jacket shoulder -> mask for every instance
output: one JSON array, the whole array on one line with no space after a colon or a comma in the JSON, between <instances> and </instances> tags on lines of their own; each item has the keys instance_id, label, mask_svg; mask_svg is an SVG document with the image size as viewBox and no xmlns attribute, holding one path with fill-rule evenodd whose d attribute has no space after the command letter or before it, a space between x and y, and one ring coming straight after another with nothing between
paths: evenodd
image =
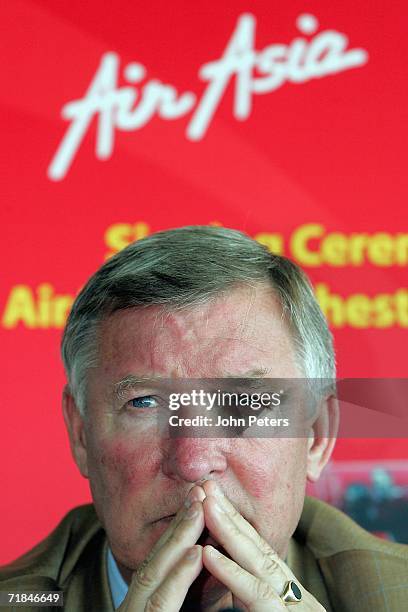
<instances>
[{"instance_id":1,"label":"jacket shoulder","mask_svg":"<svg viewBox=\"0 0 408 612\"><path fill-rule=\"evenodd\" d=\"M24 576L24 585L28 584L33 588L44 590L42 585L47 584L48 591L53 584L57 586L63 584L77 562L83 551L89 543L93 539L102 531L102 527L98 520L92 503L74 508L68 512L54 530L43 540L29 551L8 565L0 567L0 584L2 585L6 582L11 585L16 580L21 584L22 576Z\"/></svg>"},{"instance_id":2,"label":"jacket shoulder","mask_svg":"<svg viewBox=\"0 0 408 612\"><path fill-rule=\"evenodd\" d=\"M316 559L323 577L333 610L344 612L386 612L406 609L408 586L408 545L398 544L381 539L364 530L342 512L314 498L306 498L304 508L298 529L299 536Z\"/></svg>"},{"instance_id":3,"label":"jacket shoulder","mask_svg":"<svg viewBox=\"0 0 408 612\"><path fill-rule=\"evenodd\" d=\"M394 557L406 563L408 559L408 546L404 544L399 544L382 539L366 531L341 511L320 500L310 497L306 497L303 511L298 528L299 535L307 544L317 559L351 551L366 551L370 553L377 553Z\"/></svg>"}]
</instances>

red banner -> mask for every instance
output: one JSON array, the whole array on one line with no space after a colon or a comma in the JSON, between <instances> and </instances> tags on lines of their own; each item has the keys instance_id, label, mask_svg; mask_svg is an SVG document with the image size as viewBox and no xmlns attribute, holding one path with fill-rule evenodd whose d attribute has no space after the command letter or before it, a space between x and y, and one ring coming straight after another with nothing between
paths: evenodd
<instances>
[{"instance_id":1,"label":"red banner","mask_svg":"<svg viewBox=\"0 0 408 612\"><path fill-rule=\"evenodd\" d=\"M71 459L59 404L64 377L59 355L59 336L74 296L88 277L104 260L134 240L157 230L189 224L217 224L243 230L270 248L297 261L310 274L318 298L335 334L340 377L407 377L405 342L408 320L408 295L406 272L408 258L406 145L407 139L406 29L404 3L302 2L238 1L216 4L180 1L145 4L124 1L114 3L31 0L14 0L1 8L3 76L1 90L2 118L2 281L0 290L1 358L3 371L1 469L2 494L2 562L6 562L44 537L67 509L90 498L86 482L81 480ZM406 459L406 440L340 440L334 459Z\"/></svg>"}]
</instances>

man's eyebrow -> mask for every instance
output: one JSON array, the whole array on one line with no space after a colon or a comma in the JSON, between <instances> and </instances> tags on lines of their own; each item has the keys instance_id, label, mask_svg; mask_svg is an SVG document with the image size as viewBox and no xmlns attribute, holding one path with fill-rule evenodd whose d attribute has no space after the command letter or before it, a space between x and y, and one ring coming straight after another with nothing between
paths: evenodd
<instances>
[{"instance_id":1,"label":"man's eyebrow","mask_svg":"<svg viewBox=\"0 0 408 612\"><path fill-rule=\"evenodd\" d=\"M157 376L137 376L130 374L113 384L113 397L121 398L126 391L142 385L157 383L161 378Z\"/></svg>"},{"instance_id":2,"label":"man's eyebrow","mask_svg":"<svg viewBox=\"0 0 408 612\"><path fill-rule=\"evenodd\" d=\"M113 384L112 393L113 397L121 399L126 391L136 388L139 386L150 384L156 384L162 381L168 381L169 378L155 375L137 376L133 374L129 374ZM241 380L253 379L250 385L255 387L259 378L263 379L270 373L270 369L264 368L256 368L240 374L226 374L224 378L226 379ZM259 381L260 386L263 381Z\"/></svg>"},{"instance_id":3,"label":"man's eyebrow","mask_svg":"<svg viewBox=\"0 0 408 612\"><path fill-rule=\"evenodd\" d=\"M238 379L265 378L271 372L270 368L265 368L256 368L240 374L228 374L224 377L226 378Z\"/></svg>"},{"instance_id":4,"label":"man's eyebrow","mask_svg":"<svg viewBox=\"0 0 408 612\"><path fill-rule=\"evenodd\" d=\"M264 388L266 383L268 374L270 373L270 369L262 368L258 368L251 370L238 374L230 374L225 377L226 384L229 380L236 388L243 388L256 390L257 389Z\"/></svg>"}]
</instances>

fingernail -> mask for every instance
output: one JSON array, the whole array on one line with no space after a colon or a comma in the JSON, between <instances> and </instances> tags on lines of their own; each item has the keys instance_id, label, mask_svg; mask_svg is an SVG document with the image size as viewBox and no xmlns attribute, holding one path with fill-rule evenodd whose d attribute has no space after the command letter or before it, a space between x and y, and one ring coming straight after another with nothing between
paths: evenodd
<instances>
[{"instance_id":1,"label":"fingernail","mask_svg":"<svg viewBox=\"0 0 408 612\"><path fill-rule=\"evenodd\" d=\"M197 516L198 514L198 509L193 507L190 507L187 511L184 518L187 519L191 519Z\"/></svg>"},{"instance_id":2,"label":"fingernail","mask_svg":"<svg viewBox=\"0 0 408 612\"><path fill-rule=\"evenodd\" d=\"M223 492L217 483L214 480L214 490L215 496L221 499L224 497L224 493Z\"/></svg>"},{"instance_id":3,"label":"fingernail","mask_svg":"<svg viewBox=\"0 0 408 612\"><path fill-rule=\"evenodd\" d=\"M209 545L208 547L209 549L210 556L212 556L214 558L219 558L222 556L218 551L218 550L213 547Z\"/></svg>"},{"instance_id":4,"label":"fingernail","mask_svg":"<svg viewBox=\"0 0 408 612\"><path fill-rule=\"evenodd\" d=\"M184 503L184 504L187 508L191 506L195 501L202 502L205 498L206 496L202 488L196 486L195 484L190 490Z\"/></svg>"},{"instance_id":5,"label":"fingernail","mask_svg":"<svg viewBox=\"0 0 408 612\"><path fill-rule=\"evenodd\" d=\"M204 500L199 499L198 497L194 495L192 498L187 498L184 504L186 508L190 508L191 505L196 502L200 502Z\"/></svg>"},{"instance_id":6,"label":"fingernail","mask_svg":"<svg viewBox=\"0 0 408 612\"><path fill-rule=\"evenodd\" d=\"M187 560L193 560L197 558L199 553L199 548L197 547L191 547L187 552L185 556Z\"/></svg>"},{"instance_id":7,"label":"fingernail","mask_svg":"<svg viewBox=\"0 0 408 612\"><path fill-rule=\"evenodd\" d=\"M196 501L198 501L195 495L192 495L191 491L190 491L184 503L185 507L188 508Z\"/></svg>"},{"instance_id":8,"label":"fingernail","mask_svg":"<svg viewBox=\"0 0 408 612\"><path fill-rule=\"evenodd\" d=\"M195 486L201 486L210 479L204 478L201 479L197 481L196 480Z\"/></svg>"}]
</instances>

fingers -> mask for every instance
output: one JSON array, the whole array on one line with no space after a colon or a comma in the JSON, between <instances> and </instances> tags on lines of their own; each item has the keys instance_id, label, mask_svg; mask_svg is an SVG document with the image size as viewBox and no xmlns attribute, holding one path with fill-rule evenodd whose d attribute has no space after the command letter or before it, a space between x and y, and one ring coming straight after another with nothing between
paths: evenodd
<instances>
[{"instance_id":1,"label":"fingers","mask_svg":"<svg viewBox=\"0 0 408 612\"><path fill-rule=\"evenodd\" d=\"M231 560L211 546L205 546L202 555L203 564L211 574L231 590L234 598L242 602L250 612L283 611L287 609L281 597L286 580L294 580L302 592L302 602L298 609L319 612L324 612L324 608L299 582L289 568L273 549L233 506L214 482L208 481L202 486L207 496L203 503L205 522L213 537L222 544L231 557Z\"/></svg>"},{"instance_id":2,"label":"fingers","mask_svg":"<svg viewBox=\"0 0 408 612\"><path fill-rule=\"evenodd\" d=\"M155 555L158 550L162 549L165 543L172 535L179 525L186 513L188 508L195 502L202 501L205 497L205 495L200 487L194 486L189 492L185 501L170 524L168 528L162 535L153 547L146 560L146 562Z\"/></svg>"},{"instance_id":3,"label":"fingers","mask_svg":"<svg viewBox=\"0 0 408 612\"><path fill-rule=\"evenodd\" d=\"M159 585L155 589L155 580L150 581L146 573L142 580L148 588L141 592L139 587L134 586L133 581L130 587L127 596L117 612L143 612L147 610L158 612L178 612L182 605L188 590L192 583L198 576L202 568L202 547L198 545L189 548L172 570Z\"/></svg>"},{"instance_id":4,"label":"fingers","mask_svg":"<svg viewBox=\"0 0 408 612\"><path fill-rule=\"evenodd\" d=\"M202 568L202 547L197 545L187 550L185 554L156 590L150 596L145 604L145 609L160 612L178 612L182 605L186 596L188 590L192 583L198 576Z\"/></svg>"},{"instance_id":5,"label":"fingers","mask_svg":"<svg viewBox=\"0 0 408 612\"><path fill-rule=\"evenodd\" d=\"M210 531L213 536L225 549L236 563L242 568L257 578L265 580L278 591L289 577L282 567L283 562L279 558L279 557L267 543L261 549L247 534L242 532L238 525L231 518L227 512L223 511L213 498L207 497L204 503L205 520ZM204 566L206 564L203 558Z\"/></svg>"},{"instance_id":6,"label":"fingers","mask_svg":"<svg viewBox=\"0 0 408 612\"><path fill-rule=\"evenodd\" d=\"M232 558L243 568L258 578L265 579L277 589L287 580L294 577L290 570L271 547L237 511L227 499L218 494L216 498L212 496L207 496L203 504L205 517L205 521L211 533L222 545Z\"/></svg>"},{"instance_id":7,"label":"fingers","mask_svg":"<svg viewBox=\"0 0 408 612\"><path fill-rule=\"evenodd\" d=\"M157 549L152 557L140 567L133 577L131 585L132 589L134 602L140 604L148 599L172 570L191 546L196 542L204 527L204 521L202 504L198 502L194 502L190 508L186 508L182 516L178 521L175 528L169 533L161 548Z\"/></svg>"},{"instance_id":8,"label":"fingers","mask_svg":"<svg viewBox=\"0 0 408 612\"><path fill-rule=\"evenodd\" d=\"M221 582L230 589L234 596L238 598L251 612L282 612L287 609L276 591L269 583L254 576L211 546L208 545L203 548L203 562L206 568Z\"/></svg>"},{"instance_id":9,"label":"fingers","mask_svg":"<svg viewBox=\"0 0 408 612\"><path fill-rule=\"evenodd\" d=\"M203 496L193 491L188 495L188 501L178 513L168 528L156 544L145 561L134 574L125 600L120 608L120 612L138 612L146 609L159 610L178 610L190 586L202 569L202 546L194 546L204 527L204 514L201 501L193 501ZM156 603L152 605L152 598Z\"/></svg>"},{"instance_id":10,"label":"fingers","mask_svg":"<svg viewBox=\"0 0 408 612\"><path fill-rule=\"evenodd\" d=\"M219 486L215 481L209 480L204 483L203 488L206 496L214 497L218 503L228 514L231 519L235 522L242 532L246 534L249 537L261 548L265 547L265 542L261 537L253 526L247 521L244 518L235 508L229 500L224 494Z\"/></svg>"}]
</instances>

